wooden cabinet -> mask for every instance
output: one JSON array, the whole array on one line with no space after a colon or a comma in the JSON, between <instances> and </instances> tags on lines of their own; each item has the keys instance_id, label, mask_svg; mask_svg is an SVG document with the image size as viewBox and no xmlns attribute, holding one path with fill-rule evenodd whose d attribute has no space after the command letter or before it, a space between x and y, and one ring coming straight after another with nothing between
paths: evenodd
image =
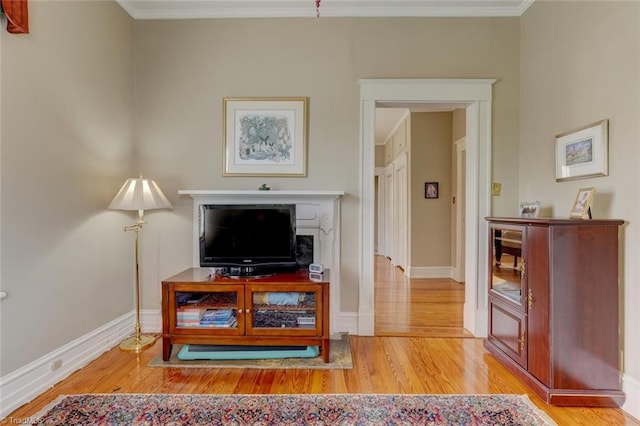
<instances>
[{"instance_id":1,"label":"wooden cabinet","mask_svg":"<svg viewBox=\"0 0 640 426\"><path fill-rule=\"evenodd\" d=\"M190 268L162 282L163 346L163 360L169 360L173 344L189 344L303 346L319 345L324 361L329 363L329 271L325 271L319 279L310 280L308 271L304 270L293 273L283 273L261 278L234 278L219 276L210 276L209 268Z\"/></svg>"},{"instance_id":2,"label":"wooden cabinet","mask_svg":"<svg viewBox=\"0 0 640 426\"><path fill-rule=\"evenodd\" d=\"M608 220L504 218L487 218L489 225L489 262L488 293L489 328L485 348L548 403L556 405L597 406L615 407L623 404L625 398L621 388L619 329L618 237L621 220Z\"/></svg>"}]
</instances>

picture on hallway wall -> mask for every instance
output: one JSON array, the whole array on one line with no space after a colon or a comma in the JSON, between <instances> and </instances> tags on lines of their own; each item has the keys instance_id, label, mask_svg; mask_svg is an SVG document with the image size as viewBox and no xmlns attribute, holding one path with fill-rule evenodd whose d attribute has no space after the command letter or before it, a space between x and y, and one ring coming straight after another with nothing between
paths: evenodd
<instances>
[{"instance_id":1,"label":"picture on hallway wall","mask_svg":"<svg viewBox=\"0 0 640 426\"><path fill-rule=\"evenodd\" d=\"M556 181L562 181L608 175L608 120L603 120L556 136Z\"/></svg>"},{"instance_id":2,"label":"picture on hallway wall","mask_svg":"<svg viewBox=\"0 0 640 426\"><path fill-rule=\"evenodd\" d=\"M223 134L224 176L306 176L307 116L307 98L225 98L223 102Z\"/></svg>"},{"instance_id":3,"label":"picture on hallway wall","mask_svg":"<svg viewBox=\"0 0 640 426\"><path fill-rule=\"evenodd\" d=\"M437 182L426 182L425 185L425 198L428 199L437 199L439 196L439 183Z\"/></svg>"}]
</instances>

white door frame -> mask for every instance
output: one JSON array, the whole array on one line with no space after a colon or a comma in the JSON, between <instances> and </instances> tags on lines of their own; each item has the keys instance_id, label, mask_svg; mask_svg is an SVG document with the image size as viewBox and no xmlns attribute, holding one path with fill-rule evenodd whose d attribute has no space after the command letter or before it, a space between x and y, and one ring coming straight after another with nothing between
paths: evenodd
<instances>
[{"instance_id":1,"label":"white door frame","mask_svg":"<svg viewBox=\"0 0 640 426\"><path fill-rule=\"evenodd\" d=\"M377 102L453 103L468 105L466 111L467 174L466 179L465 279L464 328L477 337L487 336L487 261L487 246L486 242L487 227L484 217L490 214L491 127L492 91L493 79L361 79L360 83L360 109L361 113L360 132L361 154L360 158L361 174L360 182L361 192L360 214L361 224L359 239L360 243L359 299L358 316L358 335L374 336L374 218L375 110Z\"/></svg>"}]
</instances>

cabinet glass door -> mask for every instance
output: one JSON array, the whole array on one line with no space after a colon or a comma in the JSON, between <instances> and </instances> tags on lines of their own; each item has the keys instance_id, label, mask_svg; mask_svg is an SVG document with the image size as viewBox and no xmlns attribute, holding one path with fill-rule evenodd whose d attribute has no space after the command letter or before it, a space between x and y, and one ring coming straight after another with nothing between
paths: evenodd
<instances>
[{"instance_id":1,"label":"cabinet glass door","mask_svg":"<svg viewBox=\"0 0 640 426\"><path fill-rule=\"evenodd\" d=\"M311 335L316 335L319 326L318 321L319 303L319 291L315 290L309 291L299 291L292 289L285 291L262 291L250 290L249 299L251 303L251 318L247 333L269 334L270 330L276 334Z\"/></svg>"},{"instance_id":2,"label":"cabinet glass door","mask_svg":"<svg viewBox=\"0 0 640 426\"><path fill-rule=\"evenodd\" d=\"M220 330L233 330L233 333L237 333L238 327L238 312L239 308L238 291L184 291L175 293L176 328L201 330L205 329Z\"/></svg>"},{"instance_id":3,"label":"cabinet glass door","mask_svg":"<svg viewBox=\"0 0 640 426\"><path fill-rule=\"evenodd\" d=\"M489 282L491 294L496 294L520 306L523 306L524 280L525 264L523 253L523 239L525 235L523 228L497 225L491 225L490 229L491 261L491 265L490 269L491 273Z\"/></svg>"}]
</instances>

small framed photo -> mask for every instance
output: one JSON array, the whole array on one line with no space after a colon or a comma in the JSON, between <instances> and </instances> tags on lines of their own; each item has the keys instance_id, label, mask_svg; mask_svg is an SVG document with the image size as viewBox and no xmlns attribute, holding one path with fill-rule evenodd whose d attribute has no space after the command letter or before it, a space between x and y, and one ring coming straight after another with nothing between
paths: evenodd
<instances>
[{"instance_id":1,"label":"small framed photo","mask_svg":"<svg viewBox=\"0 0 640 426\"><path fill-rule=\"evenodd\" d=\"M556 181L562 181L608 175L608 120L603 120L556 136Z\"/></svg>"},{"instance_id":2,"label":"small framed photo","mask_svg":"<svg viewBox=\"0 0 640 426\"><path fill-rule=\"evenodd\" d=\"M595 192L595 188L592 187L588 188L581 188L579 189L575 200L569 216L572 218L591 218L591 214L590 207L592 203Z\"/></svg>"},{"instance_id":3,"label":"small framed photo","mask_svg":"<svg viewBox=\"0 0 640 426\"><path fill-rule=\"evenodd\" d=\"M439 183L437 182L425 182L425 198L428 199L435 199L439 198Z\"/></svg>"},{"instance_id":4,"label":"small framed photo","mask_svg":"<svg viewBox=\"0 0 640 426\"><path fill-rule=\"evenodd\" d=\"M223 116L224 176L306 176L307 154L307 98L286 98L223 98Z\"/></svg>"},{"instance_id":5,"label":"small framed photo","mask_svg":"<svg viewBox=\"0 0 640 426\"><path fill-rule=\"evenodd\" d=\"M539 201L529 202L525 201L521 201L519 209L519 217L524 218L539 218L540 203Z\"/></svg>"}]
</instances>

